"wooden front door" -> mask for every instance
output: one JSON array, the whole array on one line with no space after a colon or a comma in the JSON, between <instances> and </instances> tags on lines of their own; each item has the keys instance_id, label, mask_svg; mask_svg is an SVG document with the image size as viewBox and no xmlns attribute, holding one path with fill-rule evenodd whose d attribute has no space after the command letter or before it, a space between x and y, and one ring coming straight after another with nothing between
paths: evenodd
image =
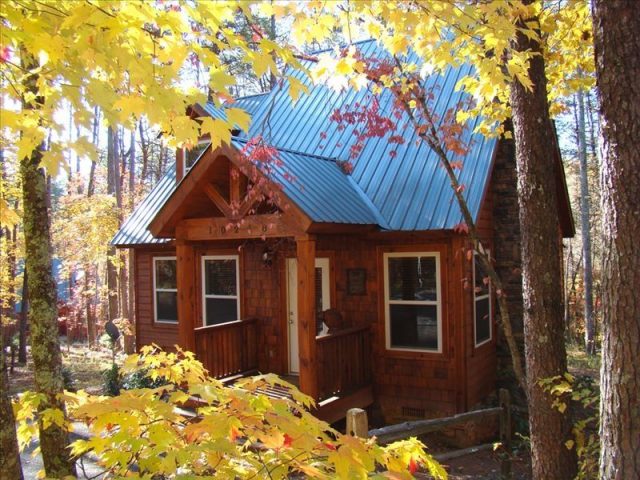
<instances>
[{"instance_id":1,"label":"wooden front door","mask_svg":"<svg viewBox=\"0 0 640 480\"><path fill-rule=\"evenodd\" d=\"M297 260L294 258L287 258L287 295L288 321L289 368L289 374L299 374L299 369L298 320L297 297ZM316 296L316 314L331 308L330 289L329 258L316 258L315 262ZM317 325L319 334L321 331L321 326Z\"/></svg>"}]
</instances>

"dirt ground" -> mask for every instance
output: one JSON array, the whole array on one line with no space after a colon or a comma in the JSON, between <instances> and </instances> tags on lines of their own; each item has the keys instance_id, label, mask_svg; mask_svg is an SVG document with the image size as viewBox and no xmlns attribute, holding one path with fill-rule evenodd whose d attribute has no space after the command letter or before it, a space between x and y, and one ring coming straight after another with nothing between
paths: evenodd
<instances>
[{"instance_id":1,"label":"dirt ground","mask_svg":"<svg viewBox=\"0 0 640 480\"><path fill-rule=\"evenodd\" d=\"M100 393L103 381L101 372L111 367L111 350L101 346L90 349L86 343L76 343L69 345L61 339L62 354L64 366L69 373L75 389L83 389L94 394ZM14 371L9 373L10 395L34 389L32 356L28 355L28 364L24 365L15 364Z\"/></svg>"}]
</instances>

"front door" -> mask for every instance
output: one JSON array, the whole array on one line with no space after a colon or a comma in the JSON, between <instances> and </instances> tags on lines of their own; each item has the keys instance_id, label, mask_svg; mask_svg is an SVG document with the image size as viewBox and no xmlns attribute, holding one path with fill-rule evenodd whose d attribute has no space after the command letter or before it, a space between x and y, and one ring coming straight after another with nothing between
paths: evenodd
<instances>
[{"instance_id":1,"label":"front door","mask_svg":"<svg viewBox=\"0 0 640 480\"><path fill-rule=\"evenodd\" d=\"M298 320L297 297L297 259L290 257L287 261L287 288L288 322L289 362L289 373L294 374L299 374ZM329 265L329 258L316 258L315 262L316 304L316 312L318 313L331 308L330 294ZM321 326L317 325L319 334Z\"/></svg>"}]
</instances>

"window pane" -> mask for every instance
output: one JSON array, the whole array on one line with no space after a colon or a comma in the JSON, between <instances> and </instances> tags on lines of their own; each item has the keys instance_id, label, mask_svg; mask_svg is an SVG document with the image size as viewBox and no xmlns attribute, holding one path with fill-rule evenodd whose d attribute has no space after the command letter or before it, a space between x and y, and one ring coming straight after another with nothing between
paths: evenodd
<instances>
[{"instance_id":1,"label":"window pane","mask_svg":"<svg viewBox=\"0 0 640 480\"><path fill-rule=\"evenodd\" d=\"M207 143L203 143L196 146L190 150L186 151L185 160L185 168L188 169L192 167L195 162L200 156L208 147L211 144Z\"/></svg>"},{"instance_id":2,"label":"window pane","mask_svg":"<svg viewBox=\"0 0 640 480\"><path fill-rule=\"evenodd\" d=\"M177 322L177 292L156 292L156 315L157 321L164 321Z\"/></svg>"},{"instance_id":3,"label":"window pane","mask_svg":"<svg viewBox=\"0 0 640 480\"><path fill-rule=\"evenodd\" d=\"M488 297L480 300L476 300L475 304L476 310L475 309L476 337L476 344L486 341L490 338L490 299Z\"/></svg>"},{"instance_id":4,"label":"window pane","mask_svg":"<svg viewBox=\"0 0 640 480\"><path fill-rule=\"evenodd\" d=\"M391 300L420 300L437 301L436 274L436 258L432 256L418 257L413 257L392 257L388 258L389 285L390 297Z\"/></svg>"},{"instance_id":5,"label":"window pane","mask_svg":"<svg viewBox=\"0 0 640 480\"><path fill-rule=\"evenodd\" d=\"M484 273L477 255L474 258L474 275L475 281L474 290L476 296L480 296L488 294L489 285L484 282L485 273Z\"/></svg>"},{"instance_id":6,"label":"window pane","mask_svg":"<svg viewBox=\"0 0 640 480\"><path fill-rule=\"evenodd\" d=\"M433 305L390 305L390 315L391 347L401 348L438 349L438 327L437 306Z\"/></svg>"},{"instance_id":7,"label":"window pane","mask_svg":"<svg viewBox=\"0 0 640 480\"><path fill-rule=\"evenodd\" d=\"M156 288L167 289L176 289L176 260L170 259L165 259L159 260L159 259L155 261L156 271Z\"/></svg>"},{"instance_id":8,"label":"window pane","mask_svg":"<svg viewBox=\"0 0 640 480\"><path fill-rule=\"evenodd\" d=\"M237 299L229 299L207 298L206 301L206 325L213 325L238 320L237 305Z\"/></svg>"},{"instance_id":9,"label":"window pane","mask_svg":"<svg viewBox=\"0 0 640 480\"><path fill-rule=\"evenodd\" d=\"M233 296L237 295L236 280L236 259L229 259L227 260L205 260L205 293L208 295L229 295Z\"/></svg>"}]
</instances>

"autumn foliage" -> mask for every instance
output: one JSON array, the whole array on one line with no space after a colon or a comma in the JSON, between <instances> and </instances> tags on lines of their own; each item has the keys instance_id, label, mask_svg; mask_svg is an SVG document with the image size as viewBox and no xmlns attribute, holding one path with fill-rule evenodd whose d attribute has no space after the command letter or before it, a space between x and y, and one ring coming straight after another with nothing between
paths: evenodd
<instances>
[{"instance_id":1,"label":"autumn foliage","mask_svg":"<svg viewBox=\"0 0 640 480\"><path fill-rule=\"evenodd\" d=\"M104 469L116 478L283 478L298 473L313 478L410 478L419 468L426 469L436 478L446 478L446 472L424 450L424 445L415 438L394 443L385 447L377 445L374 438L365 440L340 433L312 415L313 400L273 374L245 379L229 387L210 376L190 352L168 353L153 347L145 347L140 354L129 356L123 367L123 374L143 370L154 380L161 378L168 384L157 388L126 390L114 397L95 396L82 392L64 394L69 420L60 411L49 409L38 411L42 399L38 393L24 393L15 407L21 449L37 435L36 415L40 415L46 426L54 424L71 428L70 420L87 425L91 435L89 439L76 440L70 447L74 458L90 453L96 455ZM266 387L277 384L289 390L291 398L273 398L264 394ZM191 410L183 408L188 403L197 406Z\"/></svg>"}]
</instances>

